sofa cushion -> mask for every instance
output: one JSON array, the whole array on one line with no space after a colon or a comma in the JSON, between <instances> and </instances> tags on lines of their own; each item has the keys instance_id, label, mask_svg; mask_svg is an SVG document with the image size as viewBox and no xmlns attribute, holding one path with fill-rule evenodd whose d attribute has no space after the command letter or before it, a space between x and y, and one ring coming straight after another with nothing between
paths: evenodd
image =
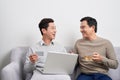
<instances>
[{"instance_id":1,"label":"sofa cushion","mask_svg":"<svg viewBox=\"0 0 120 80\"><path fill-rule=\"evenodd\" d=\"M11 63L13 61L17 62L15 61L22 63L22 66L25 61L26 54L28 49L28 47L18 47L13 49L12 48L11 54L11 58L10 56Z\"/></svg>"},{"instance_id":2,"label":"sofa cushion","mask_svg":"<svg viewBox=\"0 0 120 80\"><path fill-rule=\"evenodd\" d=\"M11 62L11 63L4 67L1 71L1 80L23 80L22 77L23 79L22 74L22 73L20 69L20 65L16 62Z\"/></svg>"},{"instance_id":3,"label":"sofa cushion","mask_svg":"<svg viewBox=\"0 0 120 80\"><path fill-rule=\"evenodd\" d=\"M120 64L119 64L117 69L110 69L109 71L109 75L112 79L113 80L120 80ZM116 56L119 63L120 61L120 47L115 47L114 50L115 48Z\"/></svg>"},{"instance_id":4,"label":"sofa cushion","mask_svg":"<svg viewBox=\"0 0 120 80\"><path fill-rule=\"evenodd\" d=\"M20 73L22 74L20 74L24 80L24 76L26 75L23 74L24 70L23 72L24 63L26 58L26 54L28 49L28 47L18 47L13 49L12 48L10 59L11 62L17 62L19 64L19 68L21 72Z\"/></svg>"}]
</instances>

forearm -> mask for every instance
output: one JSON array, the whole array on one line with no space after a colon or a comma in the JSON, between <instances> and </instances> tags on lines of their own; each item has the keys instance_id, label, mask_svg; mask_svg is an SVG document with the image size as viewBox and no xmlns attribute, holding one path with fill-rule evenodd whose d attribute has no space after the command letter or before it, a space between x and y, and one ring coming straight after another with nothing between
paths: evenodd
<instances>
[{"instance_id":1,"label":"forearm","mask_svg":"<svg viewBox=\"0 0 120 80\"><path fill-rule=\"evenodd\" d=\"M24 69L25 73L29 73L34 71L32 70L35 70L35 64L31 62L27 63L24 64Z\"/></svg>"},{"instance_id":2,"label":"forearm","mask_svg":"<svg viewBox=\"0 0 120 80\"><path fill-rule=\"evenodd\" d=\"M118 66L118 61L114 59L109 59L105 57L103 57L102 61L104 65L110 68L116 69Z\"/></svg>"},{"instance_id":3,"label":"forearm","mask_svg":"<svg viewBox=\"0 0 120 80\"><path fill-rule=\"evenodd\" d=\"M109 40L108 43L106 45L106 56L103 57L103 61L104 65L108 66L110 68L116 69L118 66L118 61L117 60L115 51L111 42Z\"/></svg>"},{"instance_id":4,"label":"forearm","mask_svg":"<svg viewBox=\"0 0 120 80\"><path fill-rule=\"evenodd\" d=\"M33 54L33 50L30 48L29 48L27 53L26 56L26 60L24 64L24 69L25 73L28 72L26 73L32 72L33 72L33 71L35 68L35 63L32 63L29 57L30 57L31 54Z\"/></svg>"}]
</instances>

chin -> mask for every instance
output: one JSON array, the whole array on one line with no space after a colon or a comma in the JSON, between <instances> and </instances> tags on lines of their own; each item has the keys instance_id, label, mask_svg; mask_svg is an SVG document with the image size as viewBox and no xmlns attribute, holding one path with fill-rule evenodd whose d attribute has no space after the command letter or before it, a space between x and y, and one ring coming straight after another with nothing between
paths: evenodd
<instances>
[{"instance_id":1,"label":"chin","mask_svg":"<svg viewBox=\"0 0 120 80\"><path fill-rule=\"evenodd\" d=\"M52 40L56 39L54 38L56 37L52 38Z\"/></svg>"},{"instance_id":2,"label":"chin","mask_svg":"<svg viewBox=\"0 0 120 80\"><path fill-rule=\"evenodd\" d=\"M88 36L83 36L83 38L88 38Z\"/></svg>"},{"instance_id":3,"label":"chin","mask_svg":"<svg viewBox=\"0 0 120 80\"><path fill-rule=\"evenodd\" d=\"M56 38L54 37L50 38L53 40Z\"/></svg>"},{"instance_id":4,"label":"chin","mask_svg":"<svg viewBox=\"0 0 120 80\"><path fill-rule=\"evenodd\" d=\"M85 35L81 35L85 38L88 36Z\"/></svg>"}]
</instances>

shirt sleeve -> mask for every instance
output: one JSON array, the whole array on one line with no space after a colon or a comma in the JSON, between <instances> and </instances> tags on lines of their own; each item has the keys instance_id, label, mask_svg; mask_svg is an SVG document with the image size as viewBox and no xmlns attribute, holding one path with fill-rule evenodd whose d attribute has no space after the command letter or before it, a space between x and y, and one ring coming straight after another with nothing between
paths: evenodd
<instances>
[{"instance_id":1,"label":"shirt sleeve","mask_svg":"<svg viewBox=\"0 0 120 80\"><path fill-rule=\"evenodd\" d=\"M106 46L106 56L103 56L102 63L103 61L103 64L110 68L116 69L118 66L118 62L116 58L115 52L112 44L109 40Z\"/></svg>"},{"instance_id":2,"label":"shirt sleeve","mask_svg":"<svg viewBox=\"0 0 120 80\"><path fill-rule=\"evenodd\" d=\"M74 46L73 52L76 54L78 54L77 45L77 40Z\"/></svg>"},{"instance_id":3,"label":"shirt sleeve","mask_svg":"<svg viewBox=\"0 0 120 80\"><path fill-rule=\"evenodd\" d=\"M35 63L32 63L29 58L30 55L33 54L33 50L30 48L29 48L26 55L26 60L24 64L24 69L25 73L29 73L33 72L33 71L35 68Z\"/></svg>"}]
</instances>

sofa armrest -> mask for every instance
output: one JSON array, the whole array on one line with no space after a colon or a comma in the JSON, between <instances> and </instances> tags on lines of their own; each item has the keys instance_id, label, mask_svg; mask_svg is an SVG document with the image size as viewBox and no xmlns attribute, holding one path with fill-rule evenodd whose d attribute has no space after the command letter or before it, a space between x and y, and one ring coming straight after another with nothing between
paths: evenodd
<instances>
[{"instance_id":1,"label":"sofa armrest","mask_svg":"<svg viewBox=\"0 0 120 80\"><path fill-rule=\"evenodd\" d=\"M22 80L22 76L20 67L19 63L15 62L11 62L11 63L4 67L1 71L1 80Z\"/></svg>"}]
</instances>

